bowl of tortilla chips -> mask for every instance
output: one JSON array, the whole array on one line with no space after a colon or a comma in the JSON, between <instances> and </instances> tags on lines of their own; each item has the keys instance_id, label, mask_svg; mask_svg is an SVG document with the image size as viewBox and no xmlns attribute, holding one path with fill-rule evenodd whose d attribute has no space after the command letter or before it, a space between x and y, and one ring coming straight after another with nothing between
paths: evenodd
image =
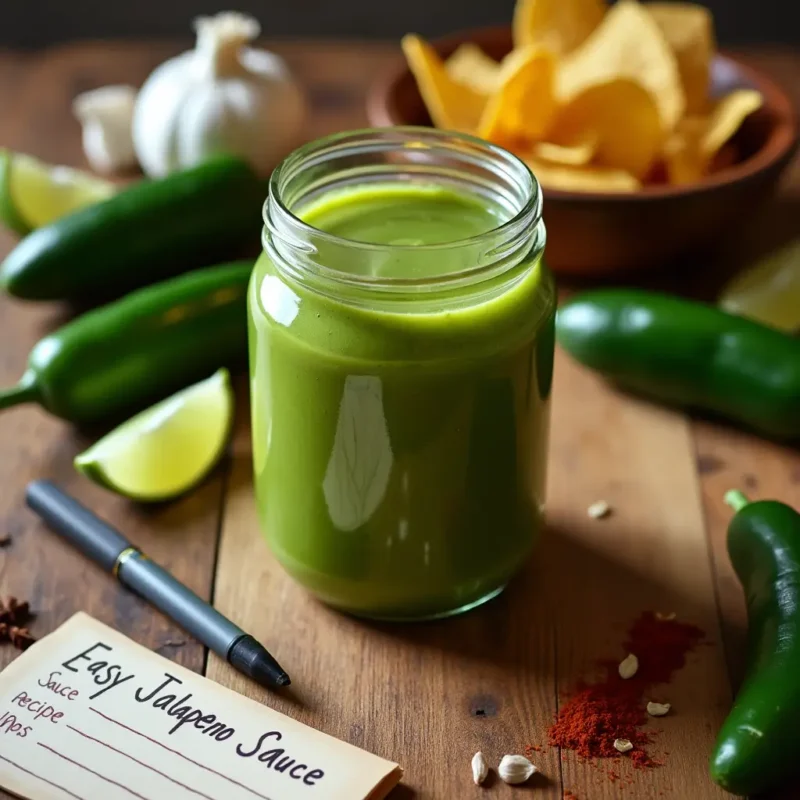
<instances>
[{"instance_id":1,"label":"bowl of tortilla chips","mask_svg":"<svg viewBox=\"0 0 800 800\"><path fill-rule=\"evenodd\" d=\"M774 189L797 147L797 125L790 98L771 78L735 58L717 52L711 12L698 4L621 0L610 6L602 0L518 0L512 26L469 31L431 42L410 34L401 41L406 62L374 83L367 110L373 125L430 125L470 133L507 148L527 162L544 189L549 264L561 273L600 274L651 268L709 254L752 217L758 206Z\"/></svg>"}]
</instances>

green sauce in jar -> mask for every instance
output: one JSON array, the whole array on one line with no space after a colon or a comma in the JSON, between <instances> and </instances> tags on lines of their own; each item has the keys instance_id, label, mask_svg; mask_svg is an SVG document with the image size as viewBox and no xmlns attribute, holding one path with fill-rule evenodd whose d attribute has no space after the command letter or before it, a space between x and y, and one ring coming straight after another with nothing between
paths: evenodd
<instances>
[{"instance_id":1,"label":"green sauce in jar","mask_svg":"<svg viewBox=\"0 0 800 800\"><path fill-rule=\"evenodd\" d=\"M266 210L265 253L256 266L250 288L250 346L255 482L260 518L270 546L282 565L302 584L334 607L366 617L405 619L443 616L468 609L496 595L530 554L541 525L553 356L554 286L541 260L544 240L539 189L527 168L505 151L474 139L430 130L388 129L340 135L311 145L291 156L275 173Z\"/></svg>"}]
</instances>

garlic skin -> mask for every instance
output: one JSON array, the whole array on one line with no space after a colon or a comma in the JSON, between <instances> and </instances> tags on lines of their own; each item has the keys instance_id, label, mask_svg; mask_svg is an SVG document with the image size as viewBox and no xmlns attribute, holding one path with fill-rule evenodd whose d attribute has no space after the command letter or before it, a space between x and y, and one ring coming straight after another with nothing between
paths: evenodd
<instances>
[{"instance_id":1,"label":"garlic skin","mask_svg":"<svg viewBox=\"0 0 800 800\"><path fill-rule=\"evenodd\" d=\"M195 165L220 152L235 154L245 158L257 172L266 177L282 157L299 144L306 111L306 100L284 61L275 54L246 46L261 32L256 19L234 12L225 12L212 17L200 17L194 22L197 35L196 48L163 63L147 79L138 95L133 122L133 139L139 162L150 177L161 177L173 171Z\"/></svg>"},{"instance_id":2,"label":"garlic skin","mask_svg":"<svg viewBox=\"0 0 800 800\"><path fill-rule=\"evenodd\" d=\"M137 165L137 160L133 142L131 129L137 92L134 87L125 85L112 85L82 93L75 98L72 105L73 113L82 125L82 142L84 152L90 165L95 171L107 174L131 169Z\"/></svg>"}]
</instances>

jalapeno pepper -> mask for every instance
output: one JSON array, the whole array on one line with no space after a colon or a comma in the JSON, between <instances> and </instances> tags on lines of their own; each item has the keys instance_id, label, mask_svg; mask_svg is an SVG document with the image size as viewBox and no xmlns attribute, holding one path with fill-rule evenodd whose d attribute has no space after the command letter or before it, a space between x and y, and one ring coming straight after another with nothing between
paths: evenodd
<instances>
[{"instance_id":1,"label":"jalapeno pepper","mask_svg":"<svg viewBox=\"0 0 800 800\"><path fill-rule=\"evenodd\" d=\"M77 423L90 423L123 416L187 386L223 366L247 360L246 294L253 261L247 260L196 271L134 292L118 301L84 314L43 339L31 351L28 368L17 386L0 392L0 409L26 402L38 402L51 413Z\"/></svg>"},{"instance_id":2,"label":"jalapeno pepper","mask_svg":"<svg viewBox=\"0 0 800 800\"><path fill-rule=\"evenodd\" d=\"M711 412L743 424L774 438L789 439L800 437L800 339L704 304L667 295L633 290L613 289L585 292L564 304L557 315L557 335L560 345L581 363L600 372L623 387L666 403Z\"/></svg>"},{"instance_id":3,"label":"jalapeno pepper","mask_svg":"<svg viewBox=\"0 0 800 800\"><path fill-rule=\"evenodd\" d=\"M776 786L800 768L797 749L800 738L800 514L788 505L775 501L750 502L739 492L730 492L725 499L737 512L729 527L728 550L735 570L745 590L748 615L748 658L746 676L732 710L722 726L710 762L712 779L728 791L742 795L760 793Z\"/></svg>"}]
</instances>

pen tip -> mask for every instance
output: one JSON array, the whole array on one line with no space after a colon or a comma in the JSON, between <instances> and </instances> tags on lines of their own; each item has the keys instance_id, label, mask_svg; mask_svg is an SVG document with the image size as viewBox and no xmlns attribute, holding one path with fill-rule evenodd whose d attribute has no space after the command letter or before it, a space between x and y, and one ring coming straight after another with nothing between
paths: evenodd
<instances>
[{"instance_id":1,"label":"pen tip","mask_svg":"<svg viewBox=\"0 0 800 800\"><path fill-rule=\"evenodd\" d=\"M290 685L291 681L288 675L266 649L251 636L245 635L236 641L228 653L228 660L233 666L263 685L272 688L280 688Z\"/></svg>"}]
</instances>

